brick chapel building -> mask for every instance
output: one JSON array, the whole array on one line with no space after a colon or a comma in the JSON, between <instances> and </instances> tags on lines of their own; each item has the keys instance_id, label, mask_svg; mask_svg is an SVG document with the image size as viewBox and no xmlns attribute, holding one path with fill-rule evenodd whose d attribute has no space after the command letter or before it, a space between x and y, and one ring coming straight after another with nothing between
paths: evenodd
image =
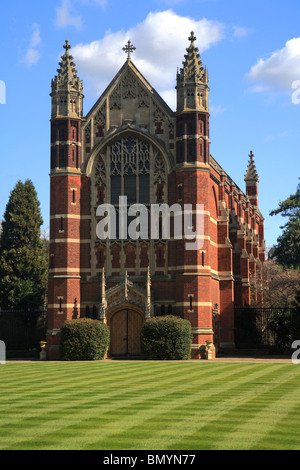
<instances>
[{"instance_id":1,"label":"brick chapel building","mask_svg":"<svg viewBox=\"0 0 300 470\"><path fill-rule=\"evenodd\" d=\"M234 308L250 304L255 292L250 292L250 276L255 275L259 283L261 266L265 258L264 220L258 207L258 177L251 152L245 179L245 194L235 183L210 153L209 126L209 96L208 73L201 62L193 31L182 68L177 73L177 111L173 112L132 62L131 53L134 49L129 41L124 49L128 54L127 60L87 115L83 116L83 83L78 77L67 40L57 76L52 81L50 203L50 245L47 340L49 359L57 359L59 355L60 328L66 320L81 317L95 318L109 325L111 336L109 355L138 355L140 351L140 331L144 321L153 315L170 314L179 315L191 322L193 336L192 358L201 358L207 341L217 350L234 347ZM150 208L150 204L203 204L204 230L203 243L200 250L185 250L185 238L155 239L98 239L96 232L98 220L96 213L99 204L110 203L118 209L118 195L127 195L129 205L138 202Z\"/></svg>"}]
</instances>

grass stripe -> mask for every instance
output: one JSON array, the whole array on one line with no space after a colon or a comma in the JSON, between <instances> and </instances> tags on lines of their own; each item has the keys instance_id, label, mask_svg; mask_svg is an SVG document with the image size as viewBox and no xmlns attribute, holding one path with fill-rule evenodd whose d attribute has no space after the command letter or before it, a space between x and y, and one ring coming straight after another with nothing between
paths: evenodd
<instances>
[{"instance_id":1,"label":"grass stripe","mask_svg":"<svg viewBox=\"0 0 300 470\"><path fill-rule=\"evenodd\" d=\"M160 387L153 388L153 384L149 389L143 390L129 390L124 396L124 391L117 391L113 397L109 389L106 393L106 397L109 398L108 404L105 400L105 396L101 395L100 405L100 409L105 408L105 412L102 411L103 414L110 413L110 419L112 419L113 413L121 412L124 407L123 400L130 401L129 405L127 405L127 413L128 411L128 407L133 407L133 413L135 413L134 407L145 400L139 396L142 391L144 394L150 393L152 400L151 406L157 406L159 403L160 394L163 398L168 393L168 389L163 383L169 383L168 376L169 374L165 372L163 377L160 381ZM84 405L89 406L95 411L99 407L93 395L88 399L84 400L80 398L77 403L67 401L61 404L53 403L58 417L63 414L62 421L66 415L72 415L72 424L76 424L74 422L75 418L79 420L86 419L86 412L81 410ZM14 425L18 425L19 432L24 418L24 414L22 417L18 416L17 421ZM38 412L40 418L41 418L47 422L46 416L40 412ZM31 407L36 408L36 402L34 402ZM57 419L56 424L59 425L61 419ZM179 379L180 386L182 387L182 380ZM68 397L72 400L72 396L68 393ZM175 377L177 378L178 374L175 370ZM29 409L29 416L33 414ZM49 413L49 405L46 412ZM143 376L141 380L145 380ZM85 415L82 419L81 415ZM38 432L42 432L40 428ZM11 419L7 421L11 422Z\"/></svg>"},{"instance_id":2,"label":"grass stripe","mask_svg":"<svg viewBox=\"0 0 300 470\"><path fill-rule=\"evenodd\" d=\"M144 423L144 428L148 436L151 435L151 431L155 433L155 438L151 437L145 448L147 448L148 443L151 447L157 450L182 448L182 443L178 444L178 436L185 437L187 447L183 447L184 448L190 449L190 440L197 427L197 441L192 448L197 448L198 442L201 438L201 434L206 435L207 431L207 427L211 421L217 415L216 421L223 420L222 415L227 413L228 409L233 409L236 405L237 400L242 399L243 401L257 395L257 387L254 385L251 389L250 379L260 377L262 373L255 373L253 376L234 381L234 386L229 385L222 387L222 391L211 390L203 396L201 402L197 399L198 408L195 410L195 403L190 402L183 412L180 405L177 410L178 413L176 425L172 422L166 424L167 412L163 413L156 418L151 418L151 421L156 420L156 429L148 427L149 423ZM115 437L116 442L122 440L122 434ZM172 416L174 416L174 410L172 410Z\"/></svg>"},{"instance_id":3,"label":"grass stripe","mask_svg":"<svg viewBox=\"0 0 300 470\"><path fill-rule=\"evenodd\" d=\"M0 369L0 449L143 449L152 450L212 448L264 448L269 445L273 430L277 429L278 441L282 433L282 425L288 426L288 417L299 411L298 399L300 388L299 376L300 368L289 364L272 364L188 362L101 362L97 363L52 363L8 364ZM296 439L282 440L282 445L298 449ZM299 437L299 422L294 421L294 428ZM260 425L260 432L254 431Z\"/></svg>"},{"instance_id":4,"label":"grass stripe","mask_svg":"<svg viewBox=\"0 0 300 470\"><path fill-rule=\"evenodd\" d=\"M230 407L228 411L215 417L206 424L204 433L199 430L188 438L176 444L183 448L198 448L225 450L236 449L243 450L252 448L256 448L255 443L294 406L299 394L299 382L295 382L294 378L289 378L291 374L288 374L285 380L279 383L273 382L264 385L261 390L252 398L237 402L235 406ZM289 390L290 384L294 389ZM214 438L217 434L217 440Z\"/></svg>"}]
</instances>

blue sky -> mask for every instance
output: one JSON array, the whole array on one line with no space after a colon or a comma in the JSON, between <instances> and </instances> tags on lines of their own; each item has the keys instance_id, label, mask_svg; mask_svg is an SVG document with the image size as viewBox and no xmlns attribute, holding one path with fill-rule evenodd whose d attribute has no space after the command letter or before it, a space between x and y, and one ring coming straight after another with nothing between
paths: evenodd
<instances>
[{"instance_id":1,"label":"blue sky","mask_svg":"<svg viewBox=\"0 0 300 470\"><path fill-rule=\"evenodd\" d=\"M122 49L129 38L137 46L132 61L175 111L175 80L177 67L181 67L191 29L195 31L198 47L203 62L208 68L210 83L211 136L211 153L241 189L245 189L244 179L250 150L254 152L256 167L260 178L259 189L259 206L265 218L265 235L267 247L271 247L281 233L280 226L286 221L280 216L270 217L269 212L296 190L299 175L300 133L300 0L273 1L265 0L155 0L151 1L89 0L27 0L1 0L0 57L0 154L2 170L0 174L0 220L3 215L11 191L19 179L31 178L36 188L44 221L44 228L49 228L50 90L51 80L55 75L65 39L69 39L79 76L84 82L84 113L86 114L127 58ZM7 92L3 96L3 83Z\"/></svg>"}]
</instances>

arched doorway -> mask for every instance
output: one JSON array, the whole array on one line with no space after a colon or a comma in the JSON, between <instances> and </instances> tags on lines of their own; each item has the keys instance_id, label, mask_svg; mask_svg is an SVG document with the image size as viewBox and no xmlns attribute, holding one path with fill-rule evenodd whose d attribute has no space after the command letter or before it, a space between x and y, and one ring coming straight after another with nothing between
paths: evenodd
<instances>
[{"instance_id":1,"label":"arched doorway","mask_svg":"<svg viewBox=\"0 0 300 470\"><path fill-rule=\"evenodd\" d=\"M140 343L140 337L141 331L144 321L144 315L137 311L128 306L121 308L113 313L110 318L110 356L137 356L141 354Z\"/></svg>"}]
</instances>

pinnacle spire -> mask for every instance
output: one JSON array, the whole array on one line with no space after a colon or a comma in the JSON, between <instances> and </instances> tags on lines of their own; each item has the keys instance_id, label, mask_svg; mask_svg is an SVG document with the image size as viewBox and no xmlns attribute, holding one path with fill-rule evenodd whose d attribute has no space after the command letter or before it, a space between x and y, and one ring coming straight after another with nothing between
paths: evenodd
<instances>
[{"instance_id":1,"label":"pinnacle spire","mask_svg":"<svg viewBox=\"0 0 300 470\"><path fill-rule=\"evenodd\" d=\"M65 51L61 58L57 71L57 75L52 80L51 84L52 110L51 114L52 118L65 116L64 117L82 118L83 100L83 83L78 76L73 59L73 56L69 53L71 46L67 38L63 47Z\"/></svg>"},{"instance_id":2,"label":"pinnacle spire","mask_svg":"<svg viewBox=\"0 0 300 470\"><path fill-rule=\"evenodd\" d=\"M65 49L65 53L61 57L62 61L58 63L61 68L57 69L58 75L52 81L52 92L56 91L64 90L69 91L73 90L78 92L82 92L83 87L82 82L77 75L77 70L76 70L73 56L69 52L71 46L67 38L63 47Z\"/></svg>"},{"instance_id":3,"label":"pinnacle spire","mask_svg":"<svg viewBox=\"0 0 300 470\"><path fill-rule=\"evenodd\" d=\"M184 56L183 67L177 70L177 112L180 112L190 110L195 110L209 112L209 99L208 95L209 89L208 82L209 82L207 69L204 67L200 57L199 50L195 45L196 37L193 30L189 36L190 46L186 49L186 53Z\"/></svg>"},{"instance_id":4,"label":"pinnacle spire","mask_svg":"<svg viewBox=\"0 0 300 470\"><path fill-rule=\"evenodd\" d=\"M98 319L102 321L103 322L105 321L106 307L107 305L105 287L106 289L105 272L104 268L103 266L102 273L101 292L101 302L98 309Z\"/></svg>"},{"instance_id":5,"label":"pinnacle spire","mask_svg":"<svg viewBox=\"0 0 300 470\"><path fill-rule=\"evenodd\" d=\"M190 46L186 50L188 54L184 54L185 60L183 63L183 68L181 68L177 76L179 80L187 82L196 82L208 83L208 76L206 68L204 68L200 57L199 50L195 45L196 37L193 30L189 38Z\"/></svg>"},{"instance_id":6,"label":"pinnacle spire","mask_svg":"<svg viewBox=\"0 0 300 470\"><path fill-rule=\"evenodd\" d=\"M255 165L253 157L254 157L252 150L251 150L249 155L250 159L248 163L247 171L244 178L245 182L259 182L259 179L257 171Z\"/></svg>"}]
</instances>

